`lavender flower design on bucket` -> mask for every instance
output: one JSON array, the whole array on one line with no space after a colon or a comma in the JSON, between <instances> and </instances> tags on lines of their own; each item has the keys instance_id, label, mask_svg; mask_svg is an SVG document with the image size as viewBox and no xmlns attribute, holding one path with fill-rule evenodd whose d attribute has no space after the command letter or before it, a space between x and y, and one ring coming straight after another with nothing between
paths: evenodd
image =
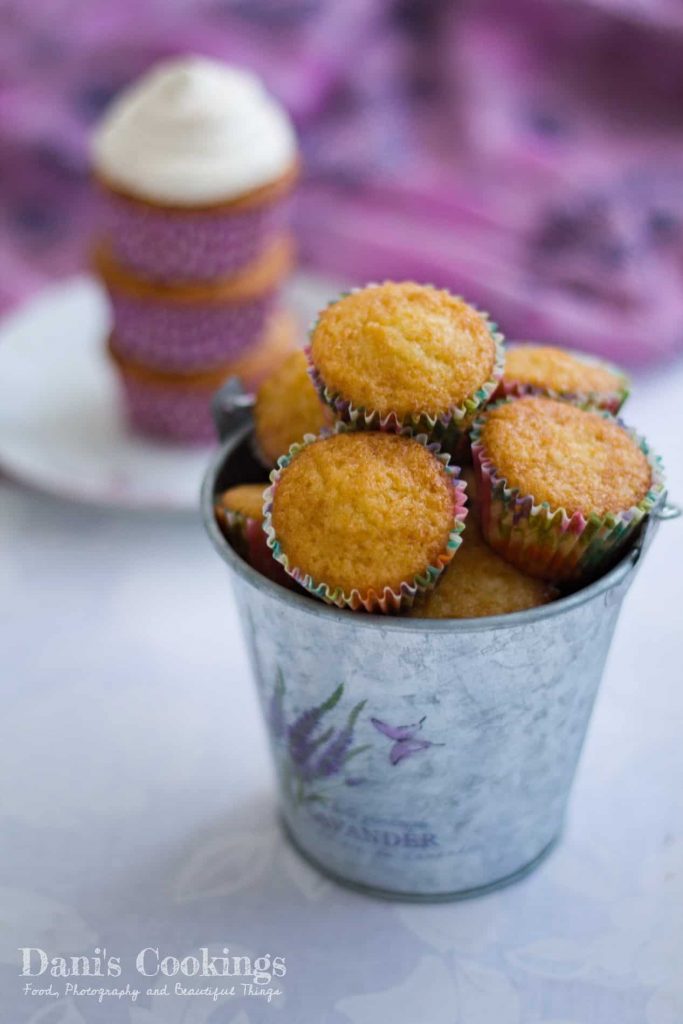
<instances>
[{"instance_id":1,"label":"lavender flower design on bucket","mask_svg":"<svg viewBox=\"0 0 683 1024\"><path fill-rule=\"evenodd\" d=\"M391 726L375 717L371 718L371 722L377 730L388 738L394 741L389 753L389 758L392 765L396 765L410 756L434 746L443 746L443 743L436 743L417 736L427 716L423 716L417 723L403 726Z\"/></svg>"},{"instance_id":2,"label":"lavender flower design on bucket","mask_svg":"<svg viewBox=\"0 0 683 1024\"><path fill-rule=\"evenodd\" d=\"M328 725L323 721L342 699L345 684L340 684L325 701L302 712L288 725L286 721L284 705L285 685L282 673L279 669L269 707L269 719L273 738L285 742L286 761L284 767L285 788L295 804L325 802L325 796L312 787L316 784L335 776L342 776L349 762L367 749L369 745L354 745L354 732L357 720L366 703L364 699L352 707L341 725Z\"/></svg>"},{"instance_id":3,"label":"lavender flower design on bucket","mask_svg":"<svg viewBox=\"0 0 683 1024\"><path fill-rule=\"evenodd\" d=\"M274 686L267 708L271 736L279 745L283 758L283 776L285 793L295 805L327 802L327 795L320 791L320 785L330 779L337 778L350 787L362 785L366 780L362 773L346 773L349 763L370 748L371 744L354 745L356 724L367 702L363 699L351 707L341 724L330 723L329 715L341 703L344 693L344 683L339 684L323 702L300 712L291 722L287 722L285 705L286 687L282 671L278 667ZM445 745L419 737L426 715L412 725L392 726L373 716L370 720L375 729L393 741L388 757L392 765L431 747Z\"/></svg>"}]
</instances>

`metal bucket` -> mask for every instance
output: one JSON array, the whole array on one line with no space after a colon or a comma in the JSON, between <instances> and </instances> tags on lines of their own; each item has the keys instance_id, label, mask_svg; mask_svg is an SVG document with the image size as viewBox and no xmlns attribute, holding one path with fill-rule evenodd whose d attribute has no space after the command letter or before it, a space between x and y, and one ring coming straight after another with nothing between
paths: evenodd
<instances>
[{"instance_id":1,"label":"metal bucket","mask_svg":"<svg viewBox=\"0 0 683 1024\"><path fill-rule=\"evenodd\" d=\"M658 522L651 518L637 542L611 571L592 585L546 606L514 614L469 620L432 620L382 617L336 610L300 592L289 591L257 573L234 552L217 527L213 513L213 494L238 483L263 480L264 473L251 459L248 422L243 423L219 451L207 473L202 492L203 517L214 546L229 567L271 741L280 786L282 819L290 839L313 864L338 880L380 895L425 900L465 897L506 884L530 870L550 850L561 832L568 796L620 607ZM675 510L662 507L657 518L668 518Z\"/></svg>"}]
</instances>

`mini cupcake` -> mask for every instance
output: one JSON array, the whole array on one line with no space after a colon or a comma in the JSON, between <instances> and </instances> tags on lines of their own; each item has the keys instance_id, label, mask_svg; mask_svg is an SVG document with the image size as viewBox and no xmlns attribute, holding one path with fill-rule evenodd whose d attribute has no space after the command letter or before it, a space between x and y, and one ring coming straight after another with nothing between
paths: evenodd
<instances>
[{"instance_id":1,"label":"mini cupcake","mask_svg":"<svg viewBox=\"0 0 683 1024\"><path fill-rule=\"evenodd\" d=\"M290 119L253 74L204 57L191 56L163 61L126 90L113 102L93 138L93 166L102 199L104 234L109 238L116 261L143 276L162 281L208 280L234 273L258 259L287 222L287 203L297 176L297 144Z\"/></svg>"},{"instance_id":2,"label":"mini cupcake","mask_svg":"<svg viewBox=\"0 0 683 1024\"><path fill-rule=\"evenodd\" d=\"M217 522L223 533L237 551L244 557L247 550L246 526L251 523L261 524L263 519L264 491L267 485L257 484L245 484L235 486L221 493L215 500L214 509ZM262 529L261 534L265 538Z\"/></svg>"},{"instance_id":3,"label":"mini cupcake","mask_svg":"<svg viewBox=\"0 0 683 1024\"><path fill-rule=\"evenodd\" d=\"M616 414L629 395L629 381L625 374L612 365L585 355L568 351L563 348L525 343L510 347L506 350L504 373L497 392L502 396L518 396L526 394L541 394L570 401L580 406L606 410Z\"/></svg>"},{"instance_id":4,"label":"mini cupcake","mask_svg":"<svg viewBox=\"0 0 683 1024\"><path fill-rule=\"evenodd\" d=\"M478 478L482 528L486 540L505 559L531 575L550 580L587 581L608 568L664 493L661 465L645 442L608 413L584 410L566 402L545 397L529 396L496 404L476 421L472 433L472 450Z\"/></svg>"},{"instance_id":5,"label":"mini cupcake","mask_svg":"<svg viewBox=\"0 0 683 1024\"><path fill-rule=\"evenodd\" d=\"M290 589L295 585L281 565L275 561L268 546L263 528L263 509L265 484L245 484L233 487L219 495L215 502L214 510L217 522L226 538L241 557L260 573L277 583Z\"/></svg>"},{"instance_id":6,"label":"mini cupcake","mask_svg":"<svg viewBox=\"0 0 683 1024\"><path fill-rule=\"evenodd\" d=\"M279 287L292 265L292 245L287 236L275 240L258 260L235 276L205 283L163 284L136 277L116 262L109 249L101 245L95 255L95 266L107 289L111 301L119 354L126 358L160 370L175 371L208 370L244 356L262 337L267 320L274 308Z\"/></svg>"},{"instance_id":7,"label":"mini cupcake","mask_svg":"<svg viewBox=\"0 0 683 1024\"><path fill-rule=\"evenodd\" d=\"M184 373L159 370L128 359L120 352L116 336L112 335L109 340L109 354L117 370L122 387L126 414L132 428L141 433L165 440L186 443L208 443L216 440L211 411L211 397L230 376L240 377L246 390L255 390L263 380L294 347L294 330L292 320L287 314L277 313L269 320L263 340L243 358L211 369Z\"/></svg>"},{"instance_id":8,"label":"mini cupcake","mask_svg":"<svg viewBox=\"0 0 683 1024\"><path fill-rule=\"evenodd\" d=\"M410 606L417 592L429 590L458 549L465 516L465 489L447 455L440 454L437 446L427 446L426 439L379 432L360 433L340 431L330 436L306 437L303 444L295 444L271 474L272 485L266 495L264 528L275 558L298 583L330 605L384 612Z\"/></svg>"},{"instance_id":9,"label":"mini cupcake","mask_svg":"<svg viewBox=\"0 0 683 1024\"><path fill-rule=\"evenodd\" d=\"M307 360L303 351L298 350L290 354L277 370L265 379L258 391L254 408L254 431L256 451L263 464L272 468L280 455L286 454L294 443L301 440L306 434L318 434L323 428L332 424L333 418L331 411L320 400L307 372Z\"/></svg>"},{"instance_id":10,"label":"mini cupcake","mask_svg":"<svg viewBox=\"0 0 683 1024\"><path fill-rule=\"evenodd\" d=\"M459 554L446 569L435 588L415 603L410 615L421 618L473 618L512 613L546 604L557 596L555 588L547 582L526 575L495 553L483 540L470 508Z\"/></svg>"},{"instance_id":11,"label":"mini cupcake","mask_svg":"<svg viewBox=\"0 0 683 1024\"><path fill-rule=\"evenodd\" d=\"M309 354L312 378L321 395L340 417L358 428L421 432L450 444L454 436L463 431L492 394L501 375L503 358L502 338L484 314L448 292L410 282L400 283L386 282L349 293L323 310L311 332Z\"/></svg>"}]
</instances>

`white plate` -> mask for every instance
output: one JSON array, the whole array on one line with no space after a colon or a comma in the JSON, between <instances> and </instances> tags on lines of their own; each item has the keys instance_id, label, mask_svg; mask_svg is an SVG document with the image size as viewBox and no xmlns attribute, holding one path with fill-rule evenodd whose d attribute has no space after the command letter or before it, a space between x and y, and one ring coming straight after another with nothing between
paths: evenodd
<instances>
[{"instance_id":1,"label":"white plate","mask_svg":"<svg viewBox=\"0 0 683 1024\"><path fill-rule=\"evenodd\" d=\"M80 277L51 288L3 322L0 328L0 466L10 475L40 489L76 500L110 506L164 510L196 510L200 483L210 452L209 447L181 447L145 440L129 432L123 419L116 379L105 355L104 342L110 322L106 298L93 278ZM306 319L336 290L334 285L298 276L289 289L290 304Z\"/></svg>"}]
</instances>

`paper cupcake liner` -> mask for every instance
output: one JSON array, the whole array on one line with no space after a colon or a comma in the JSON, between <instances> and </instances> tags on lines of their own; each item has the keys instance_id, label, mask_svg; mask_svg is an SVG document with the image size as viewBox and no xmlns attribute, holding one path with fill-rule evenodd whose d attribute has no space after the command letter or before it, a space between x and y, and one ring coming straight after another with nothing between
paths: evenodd
<instances>
[{"instance_id":1,"label":"paper cupcake liner","mask_svg":"<svg viewBox=\"0 0 683 1024\"><path fill-rule=\"evenodd\" d=\"M112 288L109 292L119 350L123 356L161 370L189 371L209 368L243 357L260 341L275 304L276 291L242 303L179 303L145 300Z\"/></svg>"},{"instance_id":2,"label":"paper cupcake liner","mask_svg":"<svg viewBox=\"0 0 683 1024\"><path fill-rule=\"evenodd\" d=\"M481 440L481 432L486 419L484 415L475 422L472 432L472 452L477 477L479 510L482 531L488 543L503 557L528 574L555 582L585 582L596 577L614 561L646 517L665 495L663 467L660 459L651 450L646 440L617 420L646 456L652 470L652 481L648 492L638 504L618 513L584 515L581 511L570 515L562 508L553 510L546 501L537 505L531 495L521 495L519 489L509 487L505 479L499 475ZM600 412L605 419L616 420L609 412Z\"/></svg>"},{"instance_id":3,"label":"paper cupcake liner","mask_svg":"<svg viewBox=\"0 0 683 1024\"><path fill-rule=\"evenodd\" d=\"M408 431L413 435L425 434L429 440L438 441L443 450L454 451L478 413L489 401L502 376L504 364L504 337L485 312L478 310L484 319L495 346L494 363L490 378L485 382L463 402L450 407L438 416L426 411L403 414L392 411L382 413L375 409L356 405L339 393L327 387L322 376L313 362L310 344L305 350L309 364L309 374L322 400L330 407L339 419L355 429L394 432ZM353 289L342 293L327 305L332 305L340 299L364 289ZM311 339L319 322L317 318L308 332Z\"/></svg>"},{"instance_id":4,"label":"paper cupcake liner","mask_svg":"<svg viewBox=\"0 0 683 1024\"><path fill-rule=\"evenodd\" d=\"M215 442L215 428L211 412L211 400L214 394L229 377L239 377L246 391L255 391L263 381L295 347L295 323L288 313L278 310L269 321L262 339L239 359L216 366L205 367L191 371L162 370L143 361L128 359L115 333L108 340L108 351L120 378L126 415L133 429L152 436L180 442Z\"/></svg>"},{"instance_id":5,"label":"paper cupcake liner","mask_svg":"<svg viewBox=\"0 0 683 1024\"><path fill-rule=\"evenodd\" d=\"M268 545L261 521L238 511L227 509L216 502L214 511L218 525L227 540L240 556L260 574L289 589L295 588L295 582L285 571L282 565L276 562Z\"/></svg>"},{"instance_id":6,"label":"paper cupcake liner","mask_svg":"<svg viewBox=\"0 0 683 1024\"><path fill-rule=\"evenodd\" d=\"M496 401L501 398L520 397L527 395L538 395L569 402L587 410L606 411L616 415L620 410L630 393L630 383L628 378L619 368L608 362L582 353L570 353L586 364L606 370L618 376L622 383L618 388L610 392L561 392L549 387L543 387L513 380L507 380L502 377L491 400Z\"/></svg>"},{"instance_id":7,"label":"paper cupcake liner","mask_svg":"<svg viewBox=\"0 0 683 1024\"><path fill-rule=\"evenodd\" d=\"M305 447L321 439L348 428L345 424L338 424L336 431L324 430L318 435L306 434L302 441L292 445L287 454L280 457L277 466L270 474L271 485L264 494L264 518L263 529L274 558L296 582L314 596L331 605L356 611L362 608L367 611L385 613L395 612L411 607L417 594L426 592L432 588L460 545L466 514L466 484L459 477L459 467L450 464L450 456L424 435L415 436L410 431L403 431L430 451L438 458L454 485L454 519L445 549L436 560L436 564L426 567L424 572L401 584L398 590L387 587L380 593L370 588L365 594L354 588L349 594L340 587L333 587L321 580L317 580L290 563L277 537L272 520L273 499L281 476L294 457Z\"/></svg>"},{"instance_id":8,"label":"paper cupcake liner","mask_svg":"<svg viewBox=\"0 0 683 1024\"><path fill-rule=\"evenodd\" d=\"M209 280L237 272L259 258L278 235L285 230L290 218L290 201L284 197L238 212L217 206L214 210L180 211L135 201L107 190L102 198L100 222L102 231L110 243L115 258L129 269L149 279L164 282Z\"/></svg>"},{"instance_id":9,"label":"paper cupcake liner","mask_svg":"<svg viewBox=\"0 0 683 1024\"><path fill-rule=\"evenodd\" d=\"M122 391L125 412L131 428L137 432L157 439L186 444L215 443L215 434L210 405L213 389L196 388L188 384L186 388L161 382L153 382L145 380L117 365Z\"/></svg>"}]
</instances>

